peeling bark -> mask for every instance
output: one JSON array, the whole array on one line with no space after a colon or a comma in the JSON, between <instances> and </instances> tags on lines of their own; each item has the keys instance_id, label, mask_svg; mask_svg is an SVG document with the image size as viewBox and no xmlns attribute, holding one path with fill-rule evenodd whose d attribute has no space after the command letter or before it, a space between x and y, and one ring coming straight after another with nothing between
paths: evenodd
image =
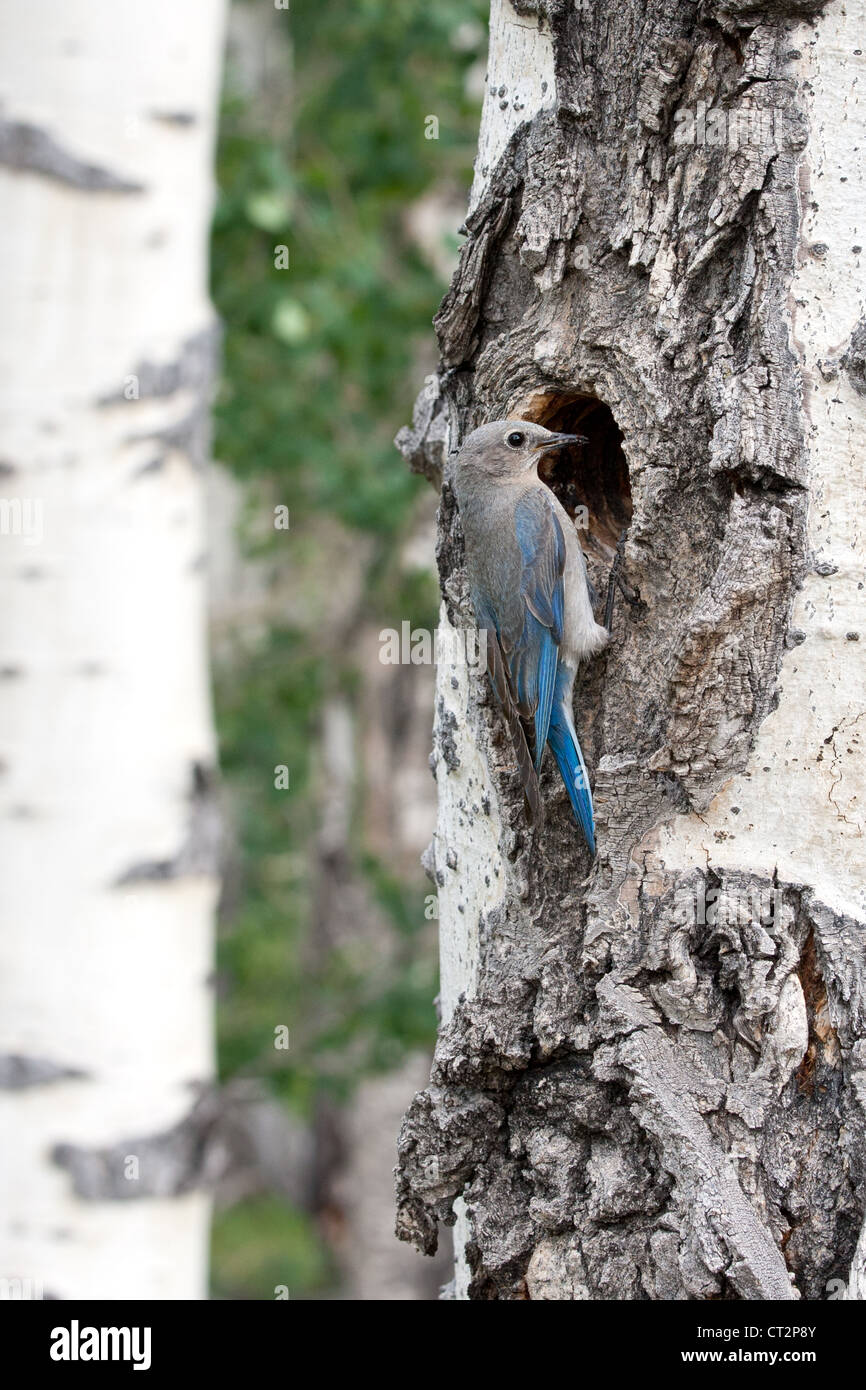
<instances>
[{"instance_id":1,"label":"peeling bark","mask_svg":"<svg viewBox=\"0 0 866 1390\"><path fill-rule=\"evenodd\" d=\"M448 460L462 437L481 422L511 414L587 435L591 445L545 479L576 518L589 517L582 539L592 581L602 593L620 530L627 533L612 645L584 672L575 711L597 803L598 860L588 862L554 771L542 776L548 824L534 837L525 826L517 777L482 678L460 667L439 667L433 756L440 813L427 864L440 889L443 1021L429 1089L414 1099L400 1137L398 1234L431 1252L438 1222L460 1220L464 1246L455 1292L465 1298L825 1298L829 1279L850 1276L851 1296L863 1297L864 1111L863 1077L866 902L861 881L864 775L858 744L865 674L858 630L866 544L862 527L863 303L858 228L866 134L855 94L864 6L805 4L544 4L493 0L488 92L462 260L436 320L442 359L398 441L412 467L442 487L438 550L445 626L471 624Z\"/></svg>"}]
</instances>

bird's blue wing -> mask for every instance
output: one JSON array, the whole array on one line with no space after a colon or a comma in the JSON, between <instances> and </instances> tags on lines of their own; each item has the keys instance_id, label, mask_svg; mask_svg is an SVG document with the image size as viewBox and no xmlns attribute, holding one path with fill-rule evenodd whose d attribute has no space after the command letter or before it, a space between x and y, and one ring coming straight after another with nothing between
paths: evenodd
<instances>
[{"instance_id":1,"label":"bird's blue wing","mask_svg":"<svg viewBox=\"0 0 866 1390\"><path fill-rule=\"evenodd\" d=\"M550 724L563 622L563 576L565 564L565 543L559 521L543 489L539 488L526 494L515 507L515 532L522 559L518 621L503 645L519 708L534 716L536 770L540 766Z\"/></svg>"}]
</instances>

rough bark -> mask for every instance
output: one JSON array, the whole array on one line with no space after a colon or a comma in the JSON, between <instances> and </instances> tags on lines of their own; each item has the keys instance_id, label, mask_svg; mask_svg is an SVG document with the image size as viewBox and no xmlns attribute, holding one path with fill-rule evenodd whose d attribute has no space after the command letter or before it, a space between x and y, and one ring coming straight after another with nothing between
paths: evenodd
<instances>
[{"instance_id":1,"label":"rough bark","mask_svg":"<svg viewBox=\"0 0 866 1390\"><path fill-rule=\"evenodd\" d=\"M512 413L589 435L590 446L547 479L569 508L588 508L584 547L596 587L602 587L619 533L627 530L612 644L584 673L575 711L595 793L599 854L590 865L553 769L543 777L548 823L534 838L524 823L519 784L481 675L440 665L433 753L440 816L427 862L439 888L443 1021L429 1088L414 1099L400 1135L398 1234L433 1251L439 1222L458 1220L464 1246L455 1297L548 1299L823 1298L832 1279L863 1298L864 1116L866 899L861 882L864 777L858 726L863 714L862 573L863 292L861 276L864 116L856 101L864 4L618 3L493 2L487 98L462 260L436 321L442 361L398 441L412 466L442 487L438 549L445 624L468 625L459 522L447 478L448 454L476 424Z\"/></svg>"},{"instance_id":2,"label":"rough bark","mask_svg":"<svg viewBox=\"0 0 866 1390\"><path fill-rule=\"evenodd\" d=\"M214 761L205 639L203 472L216 332L207 293L207 240L212 198L211 164L223 22L222 0L105 7L74 0L47 17L43 6L4 5L0 150L3 303L2 357L3 653L0 674L3 833L0 1105L3 1111L5 1208L0 1236L0 1275L59 1298L197 1298L206 1294L209 1199L201 1190L213 1126L212 933L217 884ZM29 506L40 527L16 525Z\"/></svg>"}]
</instances>

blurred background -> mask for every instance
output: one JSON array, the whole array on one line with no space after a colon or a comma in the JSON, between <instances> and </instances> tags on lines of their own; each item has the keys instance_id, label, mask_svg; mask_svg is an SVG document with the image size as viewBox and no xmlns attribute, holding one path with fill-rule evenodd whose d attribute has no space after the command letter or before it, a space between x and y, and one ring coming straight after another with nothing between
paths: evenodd
<instances>
[{"instance_id":1,"label":"blurred background","mask_svg":"<svg viewBox=\"0 0 866 1390\"><path fill-rule=\"evenodd\" d=\"M292 1294L428 1299L449 1275L447 1250L434 1266L393 1237L393 1150L402 1110L427 1079L436 1023L437 926L419 857L433 834L435 788L427 767L433 700L433 667L381 664L380 630L436 627L438 598L433 550L436 498L426 483L410 475L392 442L437 354L430 321L451 275L471 174L483 88L487 33L483 4L380 0L349 6L331 0L282 12L243 2L231 7L217 161L218 196L212 240L212 292L225 332L209 493L212 543L211 622L219 747L232 842L220 910L218 1016L221 1080L263 1078L278 1111L263 1159L237 1186L220 1191L213 1237L213 1290L219 1297L270 1296L289 1258ZM269 1040L274 1021L290 1020L291 1047L275 1054ZM290 769L289 795L263 773L282 763ZM289 531L275 531L269 518L281 503L290 509ZM290 269L274 268L274 244L288 246Z\"/></svg>"},{"instance_id":2,"label":"blurred background","mask_svg":"<svg viewBox=\"0 0 866 1390\"><path fill-rule=\"evenodd\" d=\"M452 273L469 188L485 77L487 7L478 0L274 0L156 0L150 5L7 0L0 14L0 184L4 196L0 557L4 598L0 663L3 935L0 943L1 1297L431 1299L450 1275L448 1250L427 1261L395 1240L392 1173L400 1115L427 1079L436 1029L437 927L434 891L418 861L434 830L434 785L429 772L433 667L382 662L382 630L435 629L439 604L433 551L437 497L408 470L392 442L436 356L431 320Z\"/></svg>"}]
</instances>

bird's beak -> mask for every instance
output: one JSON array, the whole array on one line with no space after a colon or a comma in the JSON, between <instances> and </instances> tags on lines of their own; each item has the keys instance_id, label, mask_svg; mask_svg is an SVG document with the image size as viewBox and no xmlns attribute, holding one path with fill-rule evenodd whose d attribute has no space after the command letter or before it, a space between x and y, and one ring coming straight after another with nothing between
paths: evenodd
<instances>
[{"instance_id":1,"label":"bird's beak","mask_svg":"<svg viewBox=\"0 0 866 1390\"><path fill-rule=\"evenodd\" d=\"M545 439L535 447L535 452L541 453L575 444L585 444L589 442L585 436L553 432Z\"/></svg>"}]
</instances>

